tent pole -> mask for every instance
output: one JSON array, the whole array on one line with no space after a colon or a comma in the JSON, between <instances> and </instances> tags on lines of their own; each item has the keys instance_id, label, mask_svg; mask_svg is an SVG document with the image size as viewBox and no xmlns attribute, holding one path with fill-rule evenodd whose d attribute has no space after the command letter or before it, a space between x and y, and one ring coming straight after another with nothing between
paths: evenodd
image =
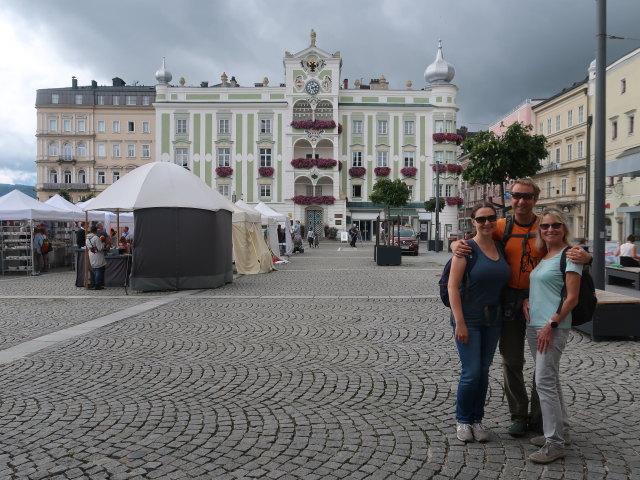
<instances>
[{"instance_id":1,"label":"tent pole","mask_svg":"<svg viewBox=\"0 0 640 480\"><path fill-rule=\"evenodd\" d=\"M88 229L88 212L85 211L85 234L84 257L84 287L88 289L88 250L86 247L86 237Z\"/></svg>"},{"instance_id":2,"label":"tent pole","mask_svg":"<svg viewBox=\"0 0 640 480\"><path fill-rule=\"evenodd\" d=\"M116 210L117 218L117 224L116 233L117 231L116 239L116 243L115 248L118 245L120 236L120 224L119 209ZM112 244L112 248L114 247Z\"/></svg>"}]
</instances>

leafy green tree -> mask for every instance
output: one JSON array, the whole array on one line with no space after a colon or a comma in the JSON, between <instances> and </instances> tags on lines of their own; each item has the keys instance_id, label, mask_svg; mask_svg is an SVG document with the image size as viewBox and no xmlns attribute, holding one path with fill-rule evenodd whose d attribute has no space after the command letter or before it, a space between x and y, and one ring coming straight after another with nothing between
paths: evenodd
<instances>
[{"instance_id":1,"label":"leafy green tree","mask_svg":"<svg viewBox=\"0 0 640 480\"><path fill-rule=\"evenodd\" d=\"M66 200L70 202L72 201L71 197L67 189L62 189L58 191L58 195L59 195Z\"/></svg>"},{"instance_id":2,"label":"leafy green tree","mask_svg":"<svg viewBox=\"0 0 640 480\"><path fill-rule=\"evenodd\" d=\"M504 195L504 183L509 179L514 179L535 175L542 167L540 160L547 157L548 153L545 145L547 141L544 135L532 135L533 126L514 121L501 136L489 131L482 131L464 141L463 148L470 158L470 164L463 170L462 177L472 185L484 185L488 184L499 185L503 205L505 204Z\"/></svg>"},{"instance_id":3,"label":"leafy green tree","mask_svg":"<svg viewBox=\"0 0 640 480\"><path fill-rule=\"evenodd\" d=\"M410 192L408 186L399 179L391 180L387 178L381 177L376 182L373 187L370 199L373 203L379 204L383 204L385 208L385 219L390 220L390 210L392 207L396 208L401 207L406 205L410 197ZM388 243L389 235L385 235L385 243ZM387 229L389 226L389 221L387 221Z\"/></svg>"},{"instance_id":4,"label":"leafy green tree","mask_svg":"<svg viewBox=\"0 0 640 480\"><path fill-rule=\"evenodd\" d=\"M436 210L436 198L432 198L424 202L424 207L427 212L435 212ZM445 205L445 200L441 197L437 203L439 208L438 209L441 213Z\"/></svg>"}]
</instances>

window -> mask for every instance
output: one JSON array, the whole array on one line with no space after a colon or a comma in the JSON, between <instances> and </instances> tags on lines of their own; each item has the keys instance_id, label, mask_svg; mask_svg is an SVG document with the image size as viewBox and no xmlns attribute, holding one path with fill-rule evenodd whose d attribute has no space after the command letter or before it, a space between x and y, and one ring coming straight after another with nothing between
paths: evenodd
<instances>
[{"instance_id":1,"label":"window","mask_svg":"<svg viewBox=\"0 0 640 480\"><path fill-rule=\"evenodd\" d=\"M567 194L567 179L565 178L564 177L561 181L561 195L564 196Z\"/></svg>"},{"instance_id":2,"label":"window","mask_svg":"<svg viewBox=\"0 0 640 480\"><path fill-rule=\"evenodd\" d=\"M454 161L455 152L453 151L446 151L445 154L445 159L446 163L450 163Z\"/></svg>"},{"instance_id":3,"label":"window","mask_svg":"<svg viewBox=\"0 0 640 480\"><path fill-rule=\"evenodd\" d=\"M260 148L260 166L263 167L271 167L272 165L271 152L271 148Z\"/></svg>"},{"instance_id":4,"label":"window","mask_svg":"<svg viewBox=\"0 0 640 480\"><path fill-rule=\"evenodd\" d=\"M128 144L127 147L127 156L128 158L132 158L135 157L135 145L133 144Z\"/></svg>"},{"instance_id":5,"label":"window","mask_svg":"<svg viewBox=\"0 0 640 480\"><path fill-rule=\"evenodd\" d=\"M99 157L106 157L106 145L103 143L98 143L97 146L97 151L96 156Z\"/></svg>"},{"instance_id":6,"label":"window","mask_svg":"<svg viewBox=\"0 0 640 480\"><path fill-rule=\"evenodd\" d=\"M269 184L260 184L260 197L271 197L271 185Z\"/></svg>"},{"instance_id":7,"label":"window","mask_svg":"<svg viewBox=\"0 0 640 480\"><path fill-rule=\"evenodd\" d=\"M445 187L445 192L444 196L449 197L455 196L453 194L453 187L455 187L451 184L446 184Z\"/></svg>"},{"instance_id":8,"label":"window","mask_svg":"<svg viewBox=\"0 0 640 480\"><path fill-rule=\"evenodd\" d=\"M48 155L51 156L57 156L58 154L58 152L57 143L53 142L49 144L48 149Z\"/></svg>"},{"instance_id":9,"label":"window","mask_svg":"<svg viewBox=\"0 0 640 480\"><path fill-rule=\"evenodd\" d=\"M628 135L632 135L634 132L634 116L633 114L629 114L627 115L628 125Z\"/></svg>"},{"instance_id":10,"label":"window","mask_svg":"<svg viewBox=\"0 0 640 480\"><path fill-rule=\"evenodd\" d=\"M555 127L555 131L558 132L561 128L561 119L560 115L557 115L556 118Z\"/></svg>"},{"instance_id":11,"label":"window","mask_svg":"<svg viewBox=\"0 0 640 480\"><path fill-rule=\"evenodd\" d=\"M57 131L57 119L49 119L49 131Z\"/></svg>"},{"instance_id":12,"label":"window","mask_svg":"<svg viewBox=\"0 0 640 480\"><path fill-rule=\"evenodd\" d=\"M120 131L120 121L116 120L112 122L112 132L115 133L119 133Z\"/></svg>"},{"instance_id":13,"label":"window","mask_svg":"<svg viewBox=\"0 0 640 480\"><path fill-rule=\"evenodd\" d=\"M86 183L86 173L84 170L80 170L78 173L78 182L83 184Z\"/></svg>"},{"instance_id":14,"label":"window","mask_svg":"<svg viewBox=\"0 0 640 480\"><path fill-rule=\"evenodd\" d=\"M106 175L104 171L98 171L97 174L97 183L100 184L105 184L106 182Z\"/></svg>"},{"instance_id":15,"label":"window","mask_svg":"<svg viewBox=\"0 0 640 480\"><path fill-rule=\"evenodd\" d=\"M183 167L188 167L188 148L181 147L177 147L175 151L176 163L179 165Z\"/></svg>"},{"instance_id":16,"label":"window","mask_svg":"<svg viewBox=\"0 0 640 480\"><path fill-rule=\"evenodd\" d=\"M150 145L148 144L143 144L142 147L142 157L145 158L150 158Z\"/></svg>"},{"instance_id":17,"label":"window","mask_svg":"<svg viewBox=\"0 0 640 480\"><path fill-rule=\"evenodd\" d=\"M584 122L584 106L582 105L578 107L578 123L580 123Z\"/></svg>"},{"instance_id":18,"label":"window","mask_svg":"<svg viewBox=\"0 0 640 480\"><path fill-rule=\"evenodd\" d=\"M142 126L142 132L145 133L150 133L150 122L146 121L143 121Z\"/></svg>"},{"instance_id":19,"label":"window","mask_svg":"<svg viewBox=\"0 0 640 480\"><path fill-rule=\"evenodd\" d=\"M626 91L626 78L625 80L624 78L620 80L620 94L624 94Z\"/></svg>"},{"instance_id":20,"label":"window","mask_svg":"<svg viewBox=\"0 0 640 480\"><path fill-rule=\"evenodd\" d=\"M112 104L114 105L118 105L120 104L119 100L119 96L114 95L112 98Z\"/></svg>"},{"instance_id":21,"label":"window","mask_svg":"<svg viewBox=\"0 0 640 480\"><path fill-rule=\"evenodd\" d=\"M83 96L81 95L75 95L75 104L82 105L83 103Z\"/></svg>"},{"instance_id":22,"label":"window","mask_svg":"<svg viewBox=\"0 0 640 480\"><path fill-rule=\"evenodd\" d=\"M436 151L435 150L434 155L435 162L442 163L444 163L444 152L442 151Z\"/></svg>"},{"instance_id":23,"label":"window","mask_svg":"<svg viewBox=\"0 0 640 480\"><path fill-rule=\"evenodd\" d=\"M358 185L360 184L356 185L352 185L352 193L351 197L354 198L361 198L362 196L362 185Z\"/></svg>"},{"instance_id":24,"label":"window","mask_svg":"<svg viewBox=\"0 0 640 480\"><path fill-rule=\"evenodd\" d=\"M363 132L363 121L361 120L353 120L352 123L353 134L362 134Z\"/></svg>"},{"instance_id":25,"label":"window","mask_svg":"<svg viewBox=\"0 0 640 480\"><path fill-rule=\"evenodd\" d=\"M352 151L352 167L362 167L363 163L363 158L362 151Z\"/></svg>"},{"instance_id":26,"label":"window","mask_svg":"<svg viewBox=\"0 0 640 480\"><path fill-rule=\"evenodd\" d=\"M80 157L85 157L86 155L86 144L81 142L77 146L77 155Z\"/></svg>"},{"instance_id":27,"label":"window","mask_svg":"<svg viewBox=\"0 0 640 480\"><path fill-rule=\"evenodd\" d=\"M176 134L186 134L187 132L187 120L185 119L177 119L176 122Z\"/></svg>"},{"instance_id":28,"label":"window","mask_svg":"<svg viewBox=\"0 0 640 480\"><path fill-rule=\"evenodd\" d=\"M567 114L567 128L572 127L573 123L573 110L569 110Z\"/></svg>"},{"instance_id":29,"label":"window","mask_svg":"<svg viewBox=\"0 0 640 480\"><path fill-rule=\"evenodd\" d=\"M539 125L539 130L538 132L539 134L543 134L544 130L544 122L540 122Z\"/></svg>"},{"instance_id":30,"label":"window","mask_svg":"<svg viewBox=\"0 0 640 480\"><path fill-rule=\"evenodd\" d=\"M228 147L222 147L217 149L218 166L230 166L230 148Z\"/></svg>"},{"instance_id":31,"label":"window","mask_svg":"<svg viewBox=\"0 0 640 480\"><path fill-rule=\"evenodd\" d=\"M127 124L127 131L130 133L134 133L135 131L135 122L133 121L128 121Z\"/></svg>"},{"instance_id":32,"label":"window","mask_svg":"<svg viewBox=\"0 0 640 480\"><path fill-rule=\"evenodd\" d=\"M409 192L409 200L412 200L414 195L414 186L412 185L407 185Z\"/></svg>"},{"instance_id":33,"label":"window","mask_svg":"<svg viewBox=\"0 0 640 480\"><path fill-rule=\"evenodd\" d=\"M86 126L85 128L86 123L84 119L78 119L77 122L77 131L80 132L84 132L86 128Z\"/></svg>"},{"instance_id":34,"label":"window","mask_svg":"<svg viewBox=\"0 0 640 480\"><path fill-rule=\"evenodd\" d=\"M71 171L69 170L65 170L63 173L63 183L70 183L72 182L72 178Z\"/></svg>"},{"instance_id":35,"label":"window","mask_svg":"<svg viewBox=\"0 0 640 480\"><path fill-rule=\"evenodd\" d=\"M386 151L377 151L376 154L377 163L376 164L377 167L384 167L388 166L388 152Z\"/></svg>"},{"instance_id":36,"label":"window","mask_svg":"<svg viewBox=\"0 0 640 480\"><path fill-rule=\"evenodd\" d=\"M120 144L118 143L114 143L116 144L112 144L112 156L115 157L120 157L121 155Z\"/></svg>"},{"instance_id":37,"label":"window","mask_svg":"<svg viewBox=\"0 0 640 480\"><path fill-rule=\"evenodd\" d=\"M556 150L556 163L560 163L561 159L561 152L560 147L557 147Z\"/></svg>"},{"instance_id":38,"label":"window","mask_svg":"<svg viewBox=\"0 0 640 480\"><path fill-rule=\"evenodd\" d=\"M98 95L97 98L97 104L100 105L104 105L105 103L105 99L104 95Z\"/></svg>"},{"instance_id":39,"label":"window","mask_svg":"<svg viewBox=\"0 0 640 480\"><path fill-rule=\"evenodd\" d=\"M49 182L52 183L58 183L58 178L57 171L55 170L50 170L49 175Z\"/></svg>"},{"instance_id":40,"label":"window","mask_svg":"<svg viewBox=\"0 0 640 480\"><path fill-rule=\"evenodd\" d=\"M443 196L443 185L441 182L438 186L438 196L441 197Z\"/></svg>"},{"instance_id":41,"label":"window","mask_svg":"<svg viewBox=\"0 0 640 480\"><path fill-rule=\"evenodd\" d=\"M126 98L126 105L136 105L137 103L137 97L132 95L127 95Z\"/></svg>"},{"instance_id":42,"label":"window","mask_svg":"<svg viewBox=\"0 0 640 480\"><path fill-rule=\"evenodd\" d=\"M217 187L218 192L222 195L226 197L229 197L229 184L218 184Z\"/></svg>"},{"instance_id":43,"label":"window","mask_svg":"<svg viewBox=\"0 0 640 480\"><path fill-rule=\"evenodd\" d=\"M97 124L97 131L100 133L104 133L105 131L105 121L103 120L99 120Z\"/></svg>"},{"instance_id":44,"label":"window","mask_svg":"<svg viewBox=\"0 0 640 480\"><path fill-rule=\"evenodd\" d=\"M230 132L230 120L228 119L219 119L218 122L218 133L221 134L229 134Z\"/></svg>"},{"instance_id":45,"label":"window","mask_svg":"<svg viewBox=\"0 0 640 480\"><path fill-rule=\"evenodd\" d=\"M377 133L380 135L386 135L387 133L387 121L385 120L378 120L378 126Z\"/></svg>"},{"instance_id":46,"label":"window","mask_svg":"<svg viewBox=\"0 0 640 480\"><path fill-rule=\"evenodd\" d=\"M617 120L612 120L611 125L611 136L612 140L616 140L618 132L617 131L618 124Z\"/></svg>"},{"instance_id":47,"label":"window","mask_svg":"<svg viewBox=\"0 0 640 480\"><path fill-rule=\"evenodd\" d=\"M117 182L120 178L120 173L118 171L114 171L112 175L112 183L113 183Z\"/></svg>"},{"instance_id":48,"label":"window","mask_svg":"<svg viewBox=\"0 0 640 480\"><path fill-rule=\"evenodd\" d=\"M404 154L404 167L414 167L415 159L415 152L413 151L405 151Z\"/></svg>"},{"instance_id":49,"label":"window","mask_svg":"<svg viewBox=\"0 0 640 480\"><path fill-rule=\"evenodd\" d=\"M272 133L271 120L269 119L261 119L260 122L260 133L263 134L270 134Z\"/></svg>"},{"instance_id":50,"label":"window","mask_svg":"<svg viewBox=\"0 0 640 480\"><path fill-rule=\"evenodd\" d=\"M435 123L435 133L444 133L444 121L442 120L436 120Z\"/></svg>"},{"instance_id":51,"label":"window","mask_svg":"<svg viewBox=\"0 0 640 480\"><path fill-rule=\"evenodd\" d=\"M407 135L414 135L415 131L415 122L413 121L405 121L404 124L404 134Z\"/></svg>"},{"instance_id":52,"label":"window","mask_svg":"<svg viewBox=\"0 0 640 480\"><path fill-rule=\"evenodd\" d=\"M567 162L572 161L573 157L573 146L572 144L568 144L567 147Z\"/></svg>"},{"instance_id":53,"label":"window","mask_svg":"<svg viewBox=\"0 0 640 480\"><path fill-rule=\"evenodd\" d=\"M54 104L58 104L59 102L59 94L52 94L51 99L51 103Z\"/></svg>"},{"instance_id":54,"label":"window","mask_svg":"<svg viewBox=\"0 0 640 480\"><path fill-rule=\"evenodd\" d=\"M71 159L72 157L72 145L69 143L64 143L63 146L63 157L66 159Z\"/></svg>"},{"instance_id":55,"label":"window","mask_svg":"<svg viewBox=\"0 0 640 480\"><path fill-rule=\"evenodd\" d=\"M578 194L584 194L584 182L585 178L581 176L582 177L578 177Z\"/></svg>"},{"instance_id":56,"label":"window","mask_svg":"<svg viewBox=\"0 0 640 480\"><path fill-rule=\"evenodd\" d=\"M550 181L547 181L546 184L546 195L547 197L551 197L552 193L552 186Z\"/></svg>"},{"instance_id":57,"label":"window","mask_svg":"<svg viewBox=\"0 0 640 480\"><path fill-rule=\"evenodd\" d=\"M150 104L150 97L148 96L143 96L142 99L142 105L147 106L151 105Z\"/></svg>"},{"instance_id":58,"label":"window","mask_svg":"<svg viewBox=\"0 0 640 480\"><path fill-rule=\"evenodd\" d=\"M446 120L445 125L445 132L452 133L453 133L453 121L451 120Z\"/></svg>"},{"instance_id":59,"label":"window","mask_svg":"<svg viewBox=\"0 0 640 480\"><path fill-rule=\"evenodd\" d=\"M548 135L551 134L551 129L552 121L549 117L549 119L547 119L547 133Z\"/></svg>"},{"instance_id":60,"label":"window","mask_svg":"<svg viewBox=\"0 0 640 480\"><path fill-rule=\"evenodd\" d=\"M71 130L71 123L72 123L71 119L63 119L63 131L66 132L70 132Z\"/></svg>"},{"instance_id":61,"label":"window","mask_svg":"<svg viewBox=\"0 0 640 480\"><path fill-rule=\"evenodd\" d=\"M580 139L577 143L577 157L581 159L582 157L583 159L583 141L581 140Z\"/></svg>"}]
</instances>

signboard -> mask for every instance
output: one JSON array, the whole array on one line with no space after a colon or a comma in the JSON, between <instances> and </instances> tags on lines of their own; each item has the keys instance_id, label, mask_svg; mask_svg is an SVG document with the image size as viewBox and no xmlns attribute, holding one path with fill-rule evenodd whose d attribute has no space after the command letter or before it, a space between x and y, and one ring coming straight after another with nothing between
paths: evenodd
<instances>
[{"instance_id":1,"label":"signboard","mask_svg":"<svg viewBox=\"0 0 640 480\"><path fill-rule=\"evenodd\" d=\"M343 242L348 242L348 232L344 231L342 232L340 232L340 241Z\"/></svg>"}]
</instances>

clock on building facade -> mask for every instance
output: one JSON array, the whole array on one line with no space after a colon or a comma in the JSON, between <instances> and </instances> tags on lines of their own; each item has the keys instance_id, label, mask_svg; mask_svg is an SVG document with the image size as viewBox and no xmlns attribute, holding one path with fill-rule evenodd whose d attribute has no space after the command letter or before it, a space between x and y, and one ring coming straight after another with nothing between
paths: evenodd
<instances>
[{"instance_id":1,"label":"clock on building facade","mask_svg":"<svg viewBox=\"0 0 640 480\"><path fill-rule=\"evenodd\" d=\"M305 87L305 91L310 95L317 95L320 89L320 84L315 80L310 80L306 83Z\"/></svg>"}]
</instances>

